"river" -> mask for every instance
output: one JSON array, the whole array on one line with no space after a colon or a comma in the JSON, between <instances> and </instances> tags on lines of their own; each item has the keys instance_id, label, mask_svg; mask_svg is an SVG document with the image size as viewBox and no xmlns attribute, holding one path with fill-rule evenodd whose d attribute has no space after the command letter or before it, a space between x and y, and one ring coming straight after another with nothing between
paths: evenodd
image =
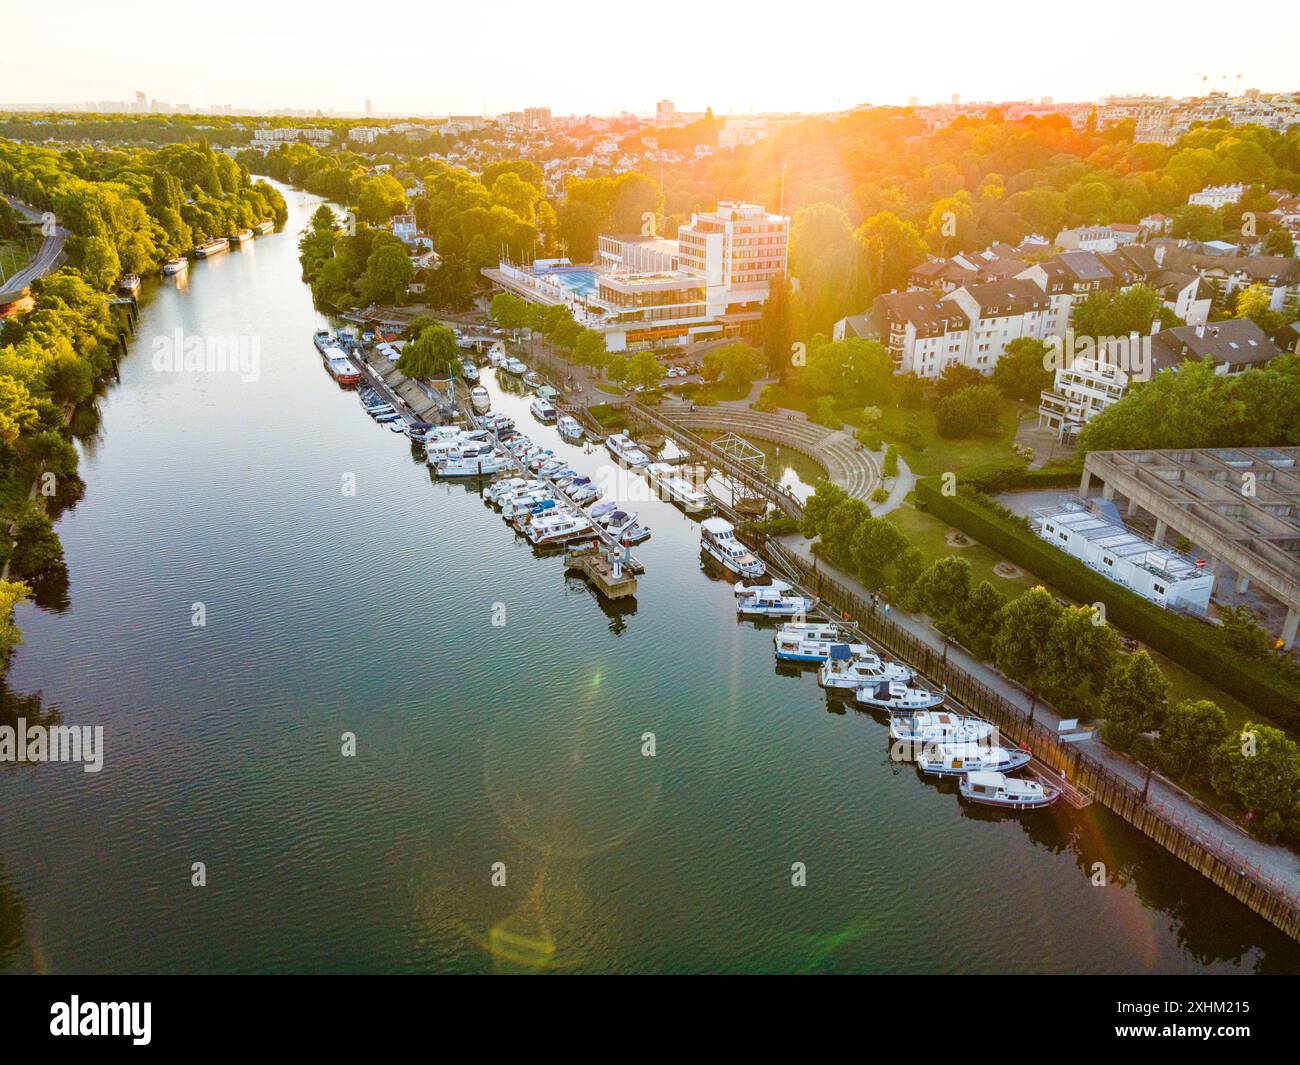
<instances>
[{"instance_id":1,"label":"river","mask_svg":"<svg viewBox=\"0 0 1300 1065\"><path fill-rule=\"evenodd\" d=\"M1276 972L1300 970L1300 948L1100 807L1007 817L963 807L954 791L889 760L885 721L827 700L811 675L776 670L769 631L735 619L731 588L703 571L695 523L663 501L636 505L655 535L635 550L647 567L634 608L608 609L553 556L537 556L468 485L433 482L404 439L374 424L325 373L310 336L323 321L300 278L295 236L320 200L285 189L291 216L284 232L191 269L187 283L151 282L121 380L102 397L100 431L82 446L86 497L58 521L70 572L67 609L19 608L25 640L9 672L13 691L40 695L69 724L104 726L104 769L91 774L74 765L0 766L0 967L14 972L808 971L921 972ZM257 374L156 370L154 343L176 335L256 341ZM524 399L485 372L496 406L591 470L602 463L532 423Z\"/></svg>"}]
</instances>

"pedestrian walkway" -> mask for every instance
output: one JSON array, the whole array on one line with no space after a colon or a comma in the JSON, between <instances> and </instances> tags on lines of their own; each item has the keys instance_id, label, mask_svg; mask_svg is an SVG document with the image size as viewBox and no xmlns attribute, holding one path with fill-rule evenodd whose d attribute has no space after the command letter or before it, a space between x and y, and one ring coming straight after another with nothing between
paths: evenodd
<instances>
[{"instance_id":1,"label":"pedestrian walkway","mask_svg":"<svg viewBox=\"0 0 1300 1065\"><path fill-rule=\"evenodd\" d=\"M1300 858L1286 848L1262 842L1158 773L1152 773L1149 782L1147 768L1096 738L1081 740L1076 746L1118 776L1139 789L1147 786L1149 803L1160 808L1206 840L1212 840L1239 854L1242 858L1294 894L1300 894ZM926 615L910 613L882 603L882 609L888 608L888 619L965 671L1012 704L1033 715L1035 721L1055 731L1064 716L987 663L978 660L938 631ZM872 593L852 575L818 558L816 568L863 598L871 599ZM779 538L782 546L807 561L814 559L811 542L796 534Z\"/></svg>"}]
</instances>

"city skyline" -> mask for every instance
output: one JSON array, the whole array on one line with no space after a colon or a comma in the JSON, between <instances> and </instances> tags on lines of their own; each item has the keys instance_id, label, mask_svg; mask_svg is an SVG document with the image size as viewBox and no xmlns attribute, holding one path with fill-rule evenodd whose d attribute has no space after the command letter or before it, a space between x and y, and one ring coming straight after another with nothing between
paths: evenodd
<instances>
[{"instance_id":1,"label":"city skyline","mask_svg":"<svg viewBox=\"0 0 1300 1065\"><path fill-rule=\"evenodd\" d=\"M369 100L376 116L502 113L540 104L559 114L652 114L656 99L671 98L680 110L722 113L836 111L862 104L942 103L959 94L961 102L1053 99L1058 102L1083 102L1114 94L1143 93L1180 98L1216 90L1294 91L1297 87L1284 50L1270 56L1247 37L1223 39L1199 30L1215 11L1198 0L1175 25L1156 13L1102 0L1090 25L1073 28L1067 49L1043 46L1032 5L1017 0L998 21L996 40L985 50L971 50L970 41L988 33L987 13L954 4L945 12L873 11L858 32L834 6L816 1L792 26L766 6L735 20L700 24L681 0L661 4L653 27L614 11L595 28L578 24L535 27L525 39L502 37L500 11L456 11L422 19L405 17L387 0L367 9L378 36L336 57L343 31L330 18L344 8L326 4L324 19L312 21L234 0L227 26L210 26L199 14L183 11L163 22L124 25L107 10L73 0L74 16L60 33L57 68L35 52L19 54L0 71L0 106L46 104L85 107L88 102L130 100L135 93L200 110L228 104L235 111L295 110L364 115ZM634 60L608 73L611 40L635 41L640 34L649 63L641 74ZM729 54L748 58L757 77L737 79L734 64L697 64L692 56L724 42ZM1126 70L1122 33L1133 41L1161 41ZM924 41L926 62L918 64L911 49L880 48L879 41ZM194 40L230 62L195 62ZM1286 16L1281 3L1265 3L1262 22ZM666 27L676 27L693 48L674 47ZM135 67L125 75L121 57L135 56ZM511 1L505 12L532 13ZM408 28L399 35L387 32L393 24Z\"/></svg>"}]
</instances>

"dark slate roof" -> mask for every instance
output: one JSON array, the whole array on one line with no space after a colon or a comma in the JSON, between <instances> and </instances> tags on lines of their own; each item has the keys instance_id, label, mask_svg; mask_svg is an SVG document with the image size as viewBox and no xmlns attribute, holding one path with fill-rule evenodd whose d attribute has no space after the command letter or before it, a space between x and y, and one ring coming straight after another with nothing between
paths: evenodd
<instances>
[{"instance_id":1,"label":"dark slate roof","mask_svg":"<svg viewBox=\"0 0 1300 1065\"><path fill-rule=\"evenodd\" d=\"M1215 364L1265 363L1284 353L1255 323L1247 319L1231 319L1202 326L1184 326L1157 332L1151 339L1153 371L1174 367L1186 360L1210 358Z\"/></svg>"}]
</instances>

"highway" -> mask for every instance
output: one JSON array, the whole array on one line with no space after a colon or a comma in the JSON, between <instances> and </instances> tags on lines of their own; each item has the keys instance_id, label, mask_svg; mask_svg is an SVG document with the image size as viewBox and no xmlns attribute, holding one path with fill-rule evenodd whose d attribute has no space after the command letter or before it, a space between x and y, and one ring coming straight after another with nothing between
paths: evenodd
<instances>
[{"instance_id":1,"label":"highway","mask_svg":"<svg viewBox=\"0 0 1300 1065\"><path fill-rule=\"evenodd\" d=\"M64 256L63 245L69 233L64 227L56 224L51 233L47 235L40 249L26 267L0 283L0 304L19 298L33 281L52 271L62 264ZM6 197L11 206L24 217L37 222L42 221L43 213L11 197Z\"/></svg>"}]
</instances>

